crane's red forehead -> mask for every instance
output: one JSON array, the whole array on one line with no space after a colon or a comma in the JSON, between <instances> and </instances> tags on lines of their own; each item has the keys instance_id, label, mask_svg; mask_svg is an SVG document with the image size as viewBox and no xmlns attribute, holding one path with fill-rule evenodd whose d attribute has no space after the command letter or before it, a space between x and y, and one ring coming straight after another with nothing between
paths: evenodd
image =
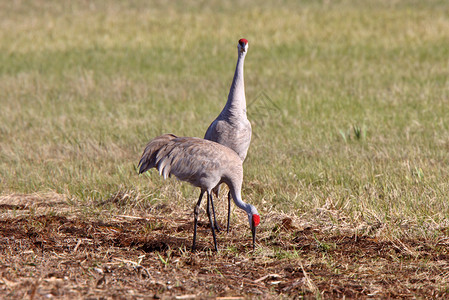
<instances>
[{"instance_id":1,"label":"crane's red forehead","mask_svg":"<svg viewBox=\"0 0 449 300\"><path fill-rule=\"evenodd\" d=\"M260 222L260 216L258 215L253 215L253 222L254 226L258 226Z\"/></svg>"},{"instance_id":2,"label":"crane's red forehead","mask_svg":"<svg viewBox=\"0 0 449 300\"><path fill-rule=\"evenodd\" d=\"M244 43L245 45L249 43L248 42L246 39L243 38L239 40L239 43Z\"/></svg>"}]
</instances>

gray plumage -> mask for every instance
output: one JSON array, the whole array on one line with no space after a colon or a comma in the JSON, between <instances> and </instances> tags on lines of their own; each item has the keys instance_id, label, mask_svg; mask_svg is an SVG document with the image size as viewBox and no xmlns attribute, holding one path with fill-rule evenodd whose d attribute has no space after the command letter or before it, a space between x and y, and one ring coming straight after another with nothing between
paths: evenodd
<instances>
[{"instance_id":1,"label":"gray plumage","mask_svg":"<svg viewBox=\"0 0 449 300\"><path fill-rule=\"evenodd\" d=\"M244 84L244 61L248 48L248 44L245 39L241 39L238 44L238 58L233 80L228 97L227 103L217 118L209 126L204 137L205 139L217 142L235 151L243 162L245 160L251 139L251 124L247 118L246 103Z\"/></svg>"},{"instance_id":2,"label":"gray plumage","mask_svg":"<svg viewBox=\"0 0 449 300\"><path fill-rule=\"evenodd\" d=\"M223 183L227 184L229 188L236 205L247 212L251 229L253 234L253 249L255 246L255 238L256 226L259 224L260 218L255 207L242 201L241 196L241 190L243 179L243 173L242 162L239 156L232 150L224 146L214 142L198 138L188 137L177 137L171 134L167 134L158 137L150 141L145 148L139 163L139 173L142 173L152 168L156 168L164 178L174 175L180 180L188 182L197 187L201 187L201 194L195 207L194 214L195 218L194 227L193 249L195 250L196 232L199 208L203 194L207 192L207 211L214 240L215 249L217 250L217 246L214 228L210 212L209 204L212 200L212 189Z\"/></svg>"},{"instance_id":3,"label":"gray plumage","mask_svg":"<svg viewBox=\"0 0 449 300\"><path fill-rule=\"evenodd\" d=\"M247 118L246 107L246 101L244 85L244 61L248 48L248 43L246 39L240 39L238 45L238 58L236 67L227 102L225 106L219 115L210 125L206 132L204 138L216 142L229 148L235 151L243 162L246 158L251 139L251 135L252 131L250 122ZM228 213L227 230L229 233L230 211L230 195L228 192ZM213 192L218 196L219 186ZM215 220L215 213L213 203L212 204L213 212ZM218 225L215 221L215 227L219 229Z\"/></svg>"}]
</instances>

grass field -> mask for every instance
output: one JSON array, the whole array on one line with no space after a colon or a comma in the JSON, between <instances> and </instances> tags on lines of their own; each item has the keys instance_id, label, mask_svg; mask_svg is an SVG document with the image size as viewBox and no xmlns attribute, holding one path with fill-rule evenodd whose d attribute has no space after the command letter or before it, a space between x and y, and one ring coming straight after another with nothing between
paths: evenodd
<instances>
[{"instance_id":1,"label":"grass field","mask_svg":"<svg viewBox=\"0 0 449 300\"><path fill-rule=\"evenodd\" d=\"M264 297L296 294L342 297L390 296L448 296L449 265L441 262L447 257L449 217L449 2L437 0L423 1L413 0L268 1L263 4L252 1L190 1L64 1L24 0L0 2L0 206L5 228L26 215L39 234L53 234L43 224L53 224L48 217L72 218L73 249L87 234L73 234L89 222L108 222L121 229L117 216L140 217L149 221L155 216L171 218L190 224L193 206L199 191L190 186L171 180L165 181L154 171L138 177L136 167L147 140L164 133L202 137L208 126L224 106L235 66L238 38L245 37L250 42L245 64L245 79L248 115L253 127L253 138L245 164L243 198L258 207L262 220L258 249L254 255L237 242L249 243L249 226L238 218L242 212L233 209L233 236L220 238L222 253L214 257L227 262L237 255L246 267L257 266L262 273L266 265L280 263L279 275L293 264L302 277L302 283L281 276L283 287L266 282L265 289L257 287ZM417 268L411 272L392 268L391 278L378 286L363 276L363 268L338 269L338 281L335 264L352 264L351 255L330 254L346 247L345 237L362 237L377 245L356 244L354 249L365 246L374 251L366 267L379 276L387 263L401 261ZM182 241L164 241L164 247L135 249L132 245L149 243L148 238L123 246L134 249L132 261L144 251L149 261L178 254L178 260L191 262L193 256L201 267L210 257L210 237L205 224L203 254L186 254L184 250L190 248L191 228L186 229ZM203 296L259 295L244 289L213 291L210 282L175 292L163 284L148 288L168 297L184 294ZM9 282L45 277L48 272L37 263L31 273L11 275L10 263L3 261L4 277ZM395 295L396 277L418 274L419 269L428 275L399 282L404 289ZM2 282L3 295L21 295L18 286ZM112 296L106 292L78 289L78 296ZM175 224L162 226L165 235L178 236ZM363 278L359 289L342 282L348 279ZM218 264L209 274L229 278ZM223 200L219 205L220 217L224 224L226 208ZM11 238L17 228L2 231L2 239ZM328 273L320 273L314 264L318 260L320 266L329 266ZM401 249L397 256L385 258L385 251ZM174 272L170 264L163 264L158 272ZM34 291L26 292L32 297L41 295L36 280ZM244 273L254 281L267 274ZM144 290L145 282L136 281L133 289ZM61 291L56 297L75 295ZM91 264L107 265L98 258ZM142 233L135 227L135 239ZM317 247L304 247L308 241Z\"/></svg>"}]
</instances>

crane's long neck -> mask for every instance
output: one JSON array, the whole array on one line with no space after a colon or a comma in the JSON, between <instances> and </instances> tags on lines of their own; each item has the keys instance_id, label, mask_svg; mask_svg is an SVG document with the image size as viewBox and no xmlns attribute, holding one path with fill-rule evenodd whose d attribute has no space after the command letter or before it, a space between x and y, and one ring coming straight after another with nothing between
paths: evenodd
<instances>
[{"instance_id":1,"label":"crane's long neck","mask_svg":"<svg viewBox=\"0 0 449 300\"><path fill-rule=\"evenodd\" d=\"M244 84L244 65L245 53L239 53L236 67L228 98L226 105L222 112L224 115L224 117L234 117L243 115L246 116L246 102Z\"/></svg>"},{"instance_id":2,"label":"crane's long neck","mask_svg":"<svg viewBox=\"0 0 449 300\"><path fill-rule=\"evenodd\" d=\"M249 213L251 212L251 205L243 201L241 195L241 188L239 187L234 186L230 185L229 187L234 203L240 208Z\"/></svg>"}]
</instances>

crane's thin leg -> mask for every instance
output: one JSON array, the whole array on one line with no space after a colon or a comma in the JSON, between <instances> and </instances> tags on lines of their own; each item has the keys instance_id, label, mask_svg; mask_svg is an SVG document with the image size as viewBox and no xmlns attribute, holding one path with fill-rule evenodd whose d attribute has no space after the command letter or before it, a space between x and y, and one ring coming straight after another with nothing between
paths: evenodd
<instances>
[{"instance_id":1,"label":"crane's thin leg","mask_svg":"<svg viewBox=\"0 0 449 300\"><path fill-rule=\"evenodd\" d=\"M216 229L218 233L219 231L220 233L221 229L218 224L216 218L217 220L216 216L213 202L212 197L211 195L211 201L212 211L214 219L214 223L215 229Z\"/></svg>"},{"instance_id":2,"label":"crane's thin leg","mask_svg":"<svg viewBox=\"0 0 449 300\"><path fill-rule=\"evenodd\" d=\"M231 194L229 190L228 195L228 212L227 229L227 233L229 233L230 224L231 210Z\"/></svg>"},{"instance_id":3,"label":"crane's thin leg","mask_svg":"<svg viewBox=\"0 0 449 300\"><path fill-rule=\"evenodd\" d=\"M204 191L202 190L199 197L197 204L195 205L194 212L194 231L193 240L192 251L194 251L196 246L196 241L197 227L199 211L200 206Z\"/></svg>"},{"instance_id":4,"label":"crane's thin leg","mask_svg":"<svg viewBox=\"0 0 449 300\"><path fill-rule=\"evenodd\" d=\"M211 193L207 192L208 199L207 204L207 212L209 219L211 228L214 241L215 252L216 251L218 251L216 238L214 226L213 221L212 223L212 218L210 210L210 202L212 202L212 197Z\"/></svg>"}]
</instances>

